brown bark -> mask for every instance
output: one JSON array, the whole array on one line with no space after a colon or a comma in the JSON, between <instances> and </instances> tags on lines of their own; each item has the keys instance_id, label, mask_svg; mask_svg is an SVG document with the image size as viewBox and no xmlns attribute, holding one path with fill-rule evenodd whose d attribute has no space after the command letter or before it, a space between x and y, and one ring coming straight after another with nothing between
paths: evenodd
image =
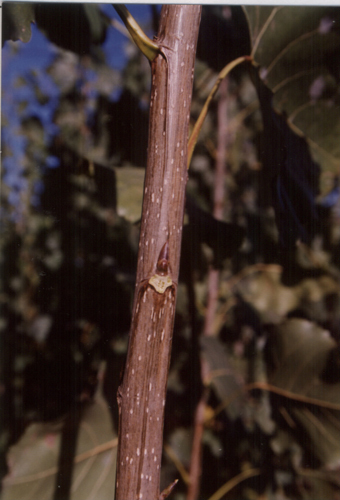
<instances>
[{"instance_id":1,"label":"brown bark","mask_svg":"<svg viewBox=\"0 0 340 500\"><path fill-rule=\"evenodd\" d=\"M118 398L120 417L117 471L116 500L158 500L160 493L159 488L165 398L172 337L177 288L187 172L187 146L194 64L201 7L192 5L163 6L157 43L163 48L164 56L159 55L152 64L152 87L151 91L148 160L146 173L135 294L127 360L123 380L118 392ZM169 278L170 285L162 291L161 287L157 290L151 278L158 274L157 280ZM168 241L168 255L160 261L160 254L163 249Z\"/></svg>"}]
</instances>

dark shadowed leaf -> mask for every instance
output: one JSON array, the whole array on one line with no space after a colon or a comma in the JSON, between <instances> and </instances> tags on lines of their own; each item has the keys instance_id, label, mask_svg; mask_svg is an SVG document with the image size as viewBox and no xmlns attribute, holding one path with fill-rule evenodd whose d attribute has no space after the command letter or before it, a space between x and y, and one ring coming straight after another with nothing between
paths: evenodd
<instances>
[{"instance_id":1,"label":"dark shadowed leaf","mask_svg":"<svg viewBox=\"0 0 340 500\"><path fill-rule=\"evenodd\" d=\"M201 22L197 50L197 56L200 61L204 61L213 69L218 72L231 61L249 52L249 34L244 16L242 12L242 7L234 5L211 5L203 5ZM223 50L219 49L223 46Z\"/></svg>"},{"instance_id":2,"label":"dark shadowed leaf","mask_svg":"<svg viewBox=\"0 0 340 500\"><path fill-rule=\"evenodd\" d=\"M273 99L273 94L255 74L254 78L259 98L263 120L264 132L262 158L263 166L271 179L272 197L279 234L280 248L294 248L297 240L301 240L305 243L310 243L320 229L320 223L316 203L320 173L319 167L312 159L306 140L292 131L283 117L274 112L272 103Z\"/></svg>"},{"instance_id":3,"label":"dark shadowed leaf","mask_svg":"<svg viewBox=\"0 0 340 500\"><path fill-rule=\"evenodd\" d=\"M96 5L92 4L81 4L49 3L41 3L36 6L36 20L39 28L44 31L49 39L58 46L76 53L80 55L89 54L92 44L99 44L104 41L106 34L107 20Z\"/></svg>"},{"instance_id":4,"label":"dark shadowed leaf","mask_svg":"<svg viewBox=\"0 0 340 500\"><path fill-rule=\"evenodd\" d=\"M243 390L244 382L241 375L236 372L231 363L228 355L223 344L215 337L201 337L201 345L204 357L207 361L210 371L212 381L212 385L218 396L222 402L230 401L226 407L226 411L229 417L234 420L241 415L246 401Z\"/></svg>"},{"instance_id":5,"label":"dark shadowed leaf","mask_svg":"<svg viewBox=\"0 0 340 500\"><path fill-rule=\"evenodd\" d=\"M339 29L340 9L327 7L270 7L246 6L245 10L251 34L252 52L255 64L259 66L259 75L274 94L273 102L275 110L286 115L289 125L300 135L306 136L314 158L318 162L325 173L338 174L340 166L340 115L338 87L339 83L339 69L340 33ZM325 192L326 188L321 181L322 188ZM328 185L328 189L334 187Z\"/></svg>"},{"instance_id":6,"label":"dark shadowed leaf","mask_svg":"<svg viewBox=\"0 0 340 500\"><path fill-rule=\"evenodd\" d=\"M296 319L291 319L276 328L274 335L270 338L268 347L271 354L273 363L269 376L269 383L287 392L293 399L308 398L312 403L302 404L288 399L284 407L303 428L310 439L309 447L322 463L332 468L340 461L340 423L339 419L340 405L340 382L326 383L322 380L322 375L329 360L329 356L336 344L328 332L315 324L306 320Z\"/></svg>"},{"instance_id":7,"label":"dark shadowed leaf","mask_svg":"<svg viewBox=\"0 0 340 500\"><path fill-rule=\"evenodd\" d=\"M270 376L270 382L283 389L312 398L329 403L335 403L340 405L340 386L337 384L322 384L320 378L328 358L331 349L335 347L335 342L327 331L322 329L315 324L309 321L300 319L291 319L285 321L283 324L277 327L276 332L270 343L273 349L272 353L277 362Z\"/></svg>"},{"instance_id":8,"label":"dark shadowed leaf","mask_svg":"<svg viewBox=\"0 0 340 500\"><path fill-rule=\"evenodd\" d=\"M189 216L190 237L193 242L202 243L206 243L209 247L213 249L214 255L214 265L217 267L221 266L221 261L235 254L243 240L245 231L241 226L216 219L213 215L206 211L201 209L191 197L187 195L185 208Z\"/></svg>"}]
</instances>

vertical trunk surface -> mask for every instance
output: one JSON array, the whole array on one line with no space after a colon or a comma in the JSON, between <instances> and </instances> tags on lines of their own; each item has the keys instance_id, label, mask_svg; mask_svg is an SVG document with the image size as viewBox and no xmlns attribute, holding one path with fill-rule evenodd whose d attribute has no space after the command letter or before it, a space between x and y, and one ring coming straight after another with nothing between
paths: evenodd
<instances>
[{"instance_id":1,"label":"vertical trunk surface","mask_svg":"<svg viewBox=\"0 0 340 500\"><path fill-rule=\"evenodd\" d=\"M116 500L158 500L163 436L163 425L165 398L172 337L177 288L187 172L187 153L188 131L196 45L202 7L193 5L169 5L163 7L157 43L162 47L164 55L159 55L152 64L152 87L151 91L148 160L144 189L144 196L135 294L127 360L123 380L118 392L118 399L120 415L119 446L117 469Z\"/></svg>"}]
</instances>

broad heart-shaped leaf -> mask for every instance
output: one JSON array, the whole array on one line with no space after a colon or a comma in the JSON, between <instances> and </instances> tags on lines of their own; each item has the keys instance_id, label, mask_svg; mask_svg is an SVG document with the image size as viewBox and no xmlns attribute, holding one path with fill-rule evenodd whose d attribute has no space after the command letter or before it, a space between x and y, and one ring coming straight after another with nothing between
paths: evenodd
<instances>
[{"instance_id":1,"label":"broad heart-shaped leaf","mask_svg":"<svg viewBox=\"0 0 340 500\"><path fill-rule=\"evenodd\" d=\"M102 395L100 386L95 397L95 401L86 408L79 429L70 500L110 500L114 497L117 439L112 427L112 421L107 404ZM17 444L10 449L8 456L9 473L3 481L3 493L2 500L52 500L54 492L58 463L62 422L57 424L45 423L36 423L29 426Z\"/></svg>"},{"instance_id":2,"label":"broad heart-shaped leaf","mask_svg":"<svg viewBox=\"0 0 340 500\"><path fill-rule=\"evenodd\" d=\"M81 55L90 53L92 44L99 44L103 42L105 38L108 25L108 20L101 12L96 4L88 4L56 3L52 2L44 3L42 2L35 5L35 15L37 24L40 29L44 31L49 39L58 46Z\"/></svg>"},{"instance_id":3,"label":"broad heart-shaped leaf","mask_svg":"<svg viewBox=\"0 0 340 500\"><path fill-rule=\"evenodd\" d=\"M31 23L34 22L34 8L32 3L26 2L19 3L17 2L4 2L2 6L3 15L2 22L2 27L3 31L2 36L2 44L7 40L11 40L15 41L20 40L26 43L30 41L31 37Z\"/></svg>"},{"instance_id":4,"label":"broad heart-shaped leaf","mask_svg":"<svg viewBox=\"0 0 340 500\"><path fill-rule=\"evenodd\" d=\"M336 346L335 342L327 331L322 329L314 323L300 319L289 319L276 328L268 343L268 348L273 365L270 370L268 383L285 392L287 398L281 404L294 420L298 422L309 436L309 440L304 442L319 459L323 465L333 469L340 460L340 382L326 383L323 379L324 371L330 361L330 354Z\"/></svg>"},{"instance_id":5,"label":"broad heart-shaped leaf","mask_svg":"<svg viewBox=\"0 0 340 500\"><path fill-rule=\"evenodd\" d=\"M286 115L288 122L295 132L306 137L314 159L320 166L324 174L321 178L321 189L323 193L332 188L332 183L325 181L340 172L340 118L339 95L340 37L339 23L340 19L340 9L327 7L290 7L244 6L250 30L254 63L259 66L259 75L274 94L273 105L277 111Z\"/></svg>"}]
</instances>

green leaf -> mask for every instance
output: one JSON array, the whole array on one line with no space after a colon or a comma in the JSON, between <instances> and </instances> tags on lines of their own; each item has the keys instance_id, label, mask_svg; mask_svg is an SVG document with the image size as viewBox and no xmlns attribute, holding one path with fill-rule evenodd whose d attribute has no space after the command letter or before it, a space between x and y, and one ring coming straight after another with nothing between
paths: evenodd
<instances>
[{"instance_id":1,"label":"green leaf","mask_svg":"<svg viewBox=\"0 0 340 500\"><path fill-rule=\"evenodd\" d=\"M339 84L340 35L339 27L340 9L327 7L273 7L248 6L244 8L248 21L251 37L253 62L259 66L259 75L274 94L273 105L278 112L286 115L289 124L295 132L307 138L313 157L320 165L326 176L339 174L340 168L340 113L338 88Z\"/></svg>"},{"instance_id":2,"label":"green leaf","mask_svg":"<svg viewBox=\"0 0 340 500\"><path fill-rule=\"evenodd\" d=\"M97 6L89 3L84 3L83 6L85 15L87 18L90 27L91 39L93 43L100 43L104 41L105 35L105 31L109 24L109 22L103 15Z\"/></svg>"},{"instance_id":3,"label":"green leaf","mask_svg":"<svg viewBox=\"0 0 340 500\"><path fill-rule=\"evenodd\" d=\"M323 382L323 372L329 361L330 352L337 346L329 333L313 323L303 319L292 319L286 321L276 328L275 332L269 340L268 348L271 353L271 359L276 361L270 369L269 384L284 391L287 396L287 404L281 403L294 420L300 423L310 438L310 449L321 461L325 465L332 467L340 461L340 430L338 416L340 405L340 382L327 383ZM297 403L293 400L301 401Z\"/></svg>"},{"instance_id":4,"label":"green leaf","mask_svg":"<svg viewBox=\"0 0 340 500\"><path fill-rule=\"evenodd\" d=\"M102 14L97 5L93 4L81 4L49 3L38 3L35 9L36 21L39 28L45 32L50 41L63 48L74 52L80 55L90 54L92 44L99 44L104 41L108 24L107 18Z\"/></svg>"},{"instance_id":5,"label":"green leaf","mask_svg":"<svg viewBox=\"0 0 340 500\"><path fill-rule=\"evenodd\" d=\"M26 43L30 41L31 37L31 23L34 22L34 9L33 4L27 3L5 2L2 7L3 11L2 28L3 26L2 45L7 40L15 41L20 40Z\"/></svg>"},{"instance_id":6,"label":"green leaf","mask_svg":"<svg viewBox=\"0 0 340 500\"><path fill-rule=\"evenodd\" d=\"M305 396L323 402L340 405L340 384L322 384L320 378L327 362L329 352L336 346L335 342L327 331L319 327L314 323L306 320L298 319L291 319L286 321L276 328L276 333L271 339L270 343L273 350L273 356L277 361L277 365L272 371L270 378L270 383L287 391Z\"/></svg>"},{"instance_id":7,"label":"green leaf","mask_svg":"<svg viewBox=\"0 0 340 500\"><path fill-rule=\"evenodd\" d=\"M206 360L209 367L212 385L217 395L222 402L228 403L225 408L227 414L233 421L242 414L246 401L245 395L243 391L244 382L237 371L233 369L231 362L223 344L215 337L201 337L201 346L203 355Z\"/></svg>"},{"instance_id":8,"label":"green leaf","mask_svg":"<svg viewBox=\"0 0 340 500\"><path fill-rule=\"evenodd\" d=\"M125 166L120 168L115 168L117 183L117 210L118 214L133 223L137 222L141 217L145 171L143 168L129 166Z\"/></svg>"},{"instance_id":9,"label":"green leaf","mask_svg":"<svg viewBox=\"0 0 340 500\"><path fill-rule=\"evenodd\" d=\"M262 270L257 271L256 268L237 284L237 291L246 302L250 304L257 312L263 322L276 324L280 323L285 316L291 311L298 307L300 298L300 294L298 288L288 287L282 284L281 279L282 269L278 266L274 264L268 266Z\"/></svg>"},{"instance_id":10,"label":"green leaf","mask_svg":"<svg viewBox=\"0 0 340 500\"><path fill-rule=\"evenodd\" d=\"M111 500L114 496L117 443L117 439L112 427L112 420L108 406L102 394L102 381L100 381L94 403L90 403L85 410L80 426L74 463L71 500L77 500L92 499ZM58 467L58 458L61 434L63 422L57 423L36 423L29 425L19 442L10 449L8 459L10 471L3 481L2 500L47 500L52 499Z\"/></svg>"}]
</instances>

